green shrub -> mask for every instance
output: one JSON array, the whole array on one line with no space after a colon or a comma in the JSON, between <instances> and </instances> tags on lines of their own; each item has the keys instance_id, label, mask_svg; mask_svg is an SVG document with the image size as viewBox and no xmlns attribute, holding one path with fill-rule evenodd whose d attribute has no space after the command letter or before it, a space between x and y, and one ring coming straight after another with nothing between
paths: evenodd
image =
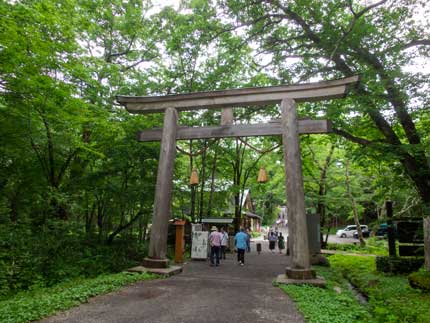
<instances>
[{"instance_id":1,"label":"green shrub","mask_svg":"<svg viewBox=\"0 0 430 323\"><path fill-rule=\"evenodd\" d=\"M411 274L408 276L408 280L411 287L420 289L425 291L430 292L430 272L424 271L420 271Z\"/></svg>"},{"instance_id":2,"label":"green shrub","mask_svg":"<svg viewBox=\"0 0 430 323\"><path fill-rule=\"evenodd\" d=\"M375 261L374 257L334 255L330 257L331 268L335 271L338 271L363 293L368 297L369 304L373 319L377 322L384 323L388 322L393 323L397 322L406 323L430 323L430 317L427 312L430 308L430 294L425 294L418 290L415 290L410 287L407 277L401 276L386 275L375 270Z\"/></svg>"},{"instance_id":3,"label":"green shrub","mask_svg":"<svg viewBox=\"0 0 430 323\"><path fill-rule=\"evenodd\" d=\"M387 241L379 239L373 237L366 240L366 245L362 248L357 241L357 243L344 243L346 244L328 243L326 249L330 250L334 250L343 251L354 253L372 254L379 255L388 255L388 250Z\"/></svg>"},{"instance_id":4,"label":"green shrub","mask_svg":"<svg viewBox=\"0 0 430 323\"><path fill-rule=\"evenodd\" d=\"M424 258L408 257L376 257L376 267L379 272L392 273L410 273L418 270L422 266L424 262Z\"/></svg>"},{"instance_id":5,"label":"green shrub","mask_svg":"<svg viewBox=\"0 0 430 323\"><path fill-rule=\"evenodd\" d=\"M27 290L36 286L51 286L67 279L72 279L78 277L95 277L104 273L114 273L136 265L146 254L146 246L133 241L115 240L111 246L95 239L89 240L85 233L76 224L63 222L50 222L46 225L30 229L29 224L18 224L14 226L0 226L0 298L8 296L21 290Z\"/></svg>"},{"instance_id":6,"label":"green shrub","mask_svg":"<svg viewBox=\"0 0 430 323\"><path fill-rule=\"evenodd\" d=\"M7 300L0 301L0 323L15 323L28 322L42 318L53 314L56 312L70 308L86 301L93 296L110 292L118 289L125 285L142 280L154 279L156 276L145 273L117 273L119 274L103 275L96 278L79 279L75 279L47 288L36 288L32 290L19 293Z\"/></svg>"},{"instance_id":7,"label":"green shrub","mask_svg":"<svg viewBox=\"0 0 430 323\"><path fill-rule=\"evenodd\" d=\"M362 292L367 295L367 287L373 286L378 284L379 279L374 273L376 270L374 257L337 255L329 256L330 265L333 267L351 282L355 286L359 287Z\"/></svg>"}]
</instances>

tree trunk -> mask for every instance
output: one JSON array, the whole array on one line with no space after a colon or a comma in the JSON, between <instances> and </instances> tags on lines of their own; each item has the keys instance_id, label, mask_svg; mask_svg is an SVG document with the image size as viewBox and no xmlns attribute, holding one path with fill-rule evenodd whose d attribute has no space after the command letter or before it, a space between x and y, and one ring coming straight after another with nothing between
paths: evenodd
<instances>
[{"instance_id":1,"label":"tree trunk","mask_svg":"<svg viewBox=\"0 0 430 323\"><path fill-rule=\"evenodd\" d=\"M360 224L359 219L358 213L355 200L352 194L350 189L349 172L349 161L347 160L345 164L346 176L345 185L346 183L346 190L348 195L351 202L354 219L355 224L357 229L358 237L360 242L360 246L363 247L365 246L365 242L363 236Z\"/></svg>"},{"instance_id":2,"label":"tree trunk","mask_svg":"<svg viewBox=\"0 0 430 323\"><path fill-rule=\"evenodd\" d=\"M190 198L191 202L191 208L190 212L191 222L195 223L195 185L191 185L191 194ZM190 153L189 157L190 159L190 174L192 174L193 169L193 165L192 146L192 140L189 141Z\"/></svg>"},{"instance_id":3,"label":"tree trunk","mask_svg":"<svg viewBox=\"0 0 430 323\"><path fill-rule=\"evenodd\" d=\"M132 226L132 224L142 216L142 211L139 211L130 221L122 225L121 225L110 234L109 235L106 242L107 242L108 246L110 244L112 244L113 240L115 237L117 235L122 231Z\"/></svg>"},{"instance_id":4,"label":"tree trunk","mask_svg":"<svg viewBox=\"0 0 430 323\"><path fill-rule=\"evenodd\" d=\"M426 215L423 219L424 242L425 265L425 267L426 271L430 272L430 216Z\"/></svg>"},{"instance_id":5,"label":"tree trunk","mask_svg":"<svg viewBox=\"0 0 430 323\"><path fill-rule=\"evenodd\" d=\"M204 142L204 150L202 156L202 163L201 180L200 178L201 186L200 194L199 207L199 217L201 223L201 219L202 221L204 210L203 211L204 199L204 191L206 172L206 158L207 146L208 144L206 139Z\"/></svg>"},{"instance_id":6,"label":"tree trunk","mask_svg":"<svg viewBox=\"0 0 430 323\"><path fill-rule=\"evenodd\" d=\"M142 243L143 239L143 219L144 217L143 216L139 218L138 229L138 239L139 243Z\"/></svg>"},{"instance_id":7,"label":"tree trunk","mask_svg":"<svg viewBox=\"0 0 430 323\"><path fill-rule=\"evenodd\" d=\"M92 234L93 224L93 220L95 213L96 207L96 203L95 201L92 205L91 210L90 212L87 205L87 209L85 213L85 231L88 238L90 238Z\"/></svg>"},{"instance_id":8,"label":"tree trunk","mask_svg":"<svg viewBox=\"0 0 430 323\"><path fill-rule=\"evenodd\" d=\"M326 219L326 204L324 200L326 193L326 186L327 172L330 165L332 156L335 148L336 147L332 144L330 147L329 153L326 158L324 166L321 168L321 172L320 176L319 185L317 212L320 216L320 226L321 230L325 225ZM322 238L323 236L321 232L321 248L325 248L326 242Z\"/></svg>"},{"instance_id":9,"label":"tree trunk","mask_svg":"<svg viewBox=\"0 0 430 323\"><path fill-rule=\"evenodd\" d=\"M97 221L98 233L98 237L99 241L101 241L103 236L104 220L104 208L105 210L104 204L102 199L101 199L97 201Z\"/></svg>"},{"instance_id":10,"label":"tree trunk","mask_svg":"<svg viewBox=\"0 0 430 323\"><path fill-rule=\"evenodd\" d=\"M215 182L216 166L217 162L218 152L217 147L218 149L218 143L217 146L215 148L214 160L212 165L211 176L211 186L209 198L208 203L208 210L207 212L209 218L211 215L211 213L213 198L215 186Z\"/></svg>"},{"instance_id":11,"label":"tree trunk","mask_svg":"<svg viewBox=\"0 0 430 323\"><path fill-rule=\"evenodd\" d=\"M13 195L10 199L10 219L12 223L16 223L18 219L18 196L17 194L13 194Z\"/></svg>"},{"instance_id":12,"label":"tree trunk","mask_svg":"<svg viewBox=\"0 0 430 323\"><path fill-rule=\"evenodd\" d=\"M234 197L235 206L234 225L235 232L239 231L241 223L241 212L240 208L241 200L240 188L240 184L242 165L242 146L237 138L236 140L236 153L233 168L234 177L233 180L235 190Z\"/></svg>"},{"instance_id":13,"label":"tree trunk","mask_svg":"<svg viewBox=\"0 0 430 323\"><path fill-rule=\"evenodd\" d=\"M145 242L147 239L148 224L149 224L150 213L146 212L146 214L144 216L144 222L142 230L143 231L142 242Z\"/></svg>"}]
</instances>

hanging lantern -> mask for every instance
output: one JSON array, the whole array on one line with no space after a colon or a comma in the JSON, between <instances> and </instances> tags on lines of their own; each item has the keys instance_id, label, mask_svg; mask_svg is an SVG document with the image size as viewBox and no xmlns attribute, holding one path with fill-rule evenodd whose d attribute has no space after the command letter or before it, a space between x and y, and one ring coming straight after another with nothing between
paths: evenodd
<instances>
[{"instance_id":1,"label":"hanging lantern","mask_svg":"<svg viewBox=\"0 0 430 323\"><path fill-rule=\"evenodd\" d=\"M258 183L263 183L267 182L267 176L266 171L264 167L261 167L259 171L258 177L257 180Z\"/></svg>"},{"instance_id":2,"label":"hanging lantern","mask_svg":"<svg viewBox=\"0 0 430 323\"><path fill-rule=\"evenodd\" d=\"M193 167L190 178L190 182L189 182L191 186L196 185L200 184L199 183L199 180L197 170L194 168Z\"/></svg>"}]
</instances>

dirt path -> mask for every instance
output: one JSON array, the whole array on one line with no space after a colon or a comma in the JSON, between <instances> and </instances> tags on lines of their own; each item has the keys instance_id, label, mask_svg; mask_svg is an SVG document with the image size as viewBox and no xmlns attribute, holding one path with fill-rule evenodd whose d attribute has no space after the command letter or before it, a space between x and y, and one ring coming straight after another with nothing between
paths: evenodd
<instances>
[{"instance_id":1,"label":"dirt path","mask_svg":"<svg viewBox=\"0 0 430 323\"><path fill-rule=\"evenodd\" d=\"M278 288L272 286L272 281L278 274L283 273L288 260L287 256L274 253L265 252L260 255L253 252L246 254L245 266L239 266L236 262L233 255L228 255L228 259L222 262L219 267L210 267L207 262L192 262L185 264L183 273L168 279L141 282L129 287L124 288L117 292L91 299L89 303L83 305L42 321L43 323L66 322L90 323L95 322L112 322L185 323L243 322L250 323L285 323L289 322L300 323L304 321L291 300Z\"/></svg>"}]
</instances>

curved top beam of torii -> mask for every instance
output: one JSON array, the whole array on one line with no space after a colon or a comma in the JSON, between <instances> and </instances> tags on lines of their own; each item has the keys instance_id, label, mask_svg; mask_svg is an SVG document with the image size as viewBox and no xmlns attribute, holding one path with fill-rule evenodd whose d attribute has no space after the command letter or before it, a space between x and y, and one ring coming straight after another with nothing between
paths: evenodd
<instances>
[{"instance_id":1,"label":"curved top beam of torii","mask_svg":"<svg viewBox=\"0 0 430 323\"><path fill-rule=\"evenodd\" d=\"M302 84L237 89L169 95L163 96L116 96L117 102L126 107L127 111L131 113L141 113L143 114L161 112L168 108L175 108L180 111L187 110L216 108L223 107L248 106L262 105L274 103L278 103L283 99L287 98L295 100L297 102L306 102L324 100L344 97L350 88L358 85L361 76L356 75L350 77L334 80Z\"/></svg>"}]
</instances>

